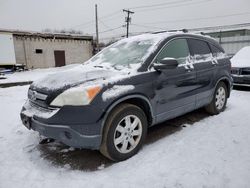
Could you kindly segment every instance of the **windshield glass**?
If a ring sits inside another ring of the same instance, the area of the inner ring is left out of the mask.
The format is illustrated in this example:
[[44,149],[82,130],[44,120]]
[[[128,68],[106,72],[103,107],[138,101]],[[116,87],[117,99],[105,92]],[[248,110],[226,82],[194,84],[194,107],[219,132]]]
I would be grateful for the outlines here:
[[157,41],[152,36],[151,38],[145,37],[147,38],[139,37],[132,37],[130,38],[121,40],[106,48],[91,59],[90,58],[90,63],[94,63],[97,66],[101,66],[107,64],[111,65],[112,66],[127,66],[131,67],[133,63],[134,64],[138,64],[144,62],[145,60],[152,51],[156,45]]

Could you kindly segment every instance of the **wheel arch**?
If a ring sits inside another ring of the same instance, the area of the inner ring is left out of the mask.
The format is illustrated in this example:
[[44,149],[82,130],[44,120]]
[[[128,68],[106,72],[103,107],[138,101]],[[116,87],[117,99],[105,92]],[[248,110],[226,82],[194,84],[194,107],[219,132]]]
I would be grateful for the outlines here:
[[219,85],[217,84],[221,82],[222,82],[226,85],[228,92],[227,91],[228,95],[227,98],[231,97],[230,96],[231,87],[232,85],[229,78],[227,77],[223,77],[221,78],[217,81],[215,86]]
[[103,119],[102,126],[102,130],[101,130],[103,133],[103,129],[105,125],[106,119],[107,121],[108,116],[114,108],[123,103],[127,103],[135,105],[139,107],[143,110],[146,115],[148,122],[148,124],[149,126],[154,123],[154,115],[153,108],[148,98],[140,94],[131,94],[133,95],[128,95],[121,98],[120,98],[112,103],[107,109],[105,112]]

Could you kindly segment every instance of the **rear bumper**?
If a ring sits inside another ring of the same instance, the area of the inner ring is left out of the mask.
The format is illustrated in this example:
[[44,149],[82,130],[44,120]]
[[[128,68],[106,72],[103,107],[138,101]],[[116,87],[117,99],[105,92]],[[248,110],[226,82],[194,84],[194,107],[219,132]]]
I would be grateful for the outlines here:
[[[94,128],[92,127],[101,127],[101,123],[90,124],[72,125],[50,124],[43,122],[36,118],[36,114],[29,113],[33,110],[38,110],[36,109],[31,109],[29,108],[34,108],[36,107],[31,107],[27,108],[27,105],[24,105],[20,115],[24,126],[28,128],[38,132],[42,135],[49,138],[52,138],[65,144],[76,148],[97,149],[101,148],[100,147],[102,137],[100,131],[93,133],[93,131],[88,131]],[[53,111],[51,112],[52,116],[56,113]],[[49,117],[51,115],[47,114],[45,114]],[[60,114],[60,111],[56,112]]]

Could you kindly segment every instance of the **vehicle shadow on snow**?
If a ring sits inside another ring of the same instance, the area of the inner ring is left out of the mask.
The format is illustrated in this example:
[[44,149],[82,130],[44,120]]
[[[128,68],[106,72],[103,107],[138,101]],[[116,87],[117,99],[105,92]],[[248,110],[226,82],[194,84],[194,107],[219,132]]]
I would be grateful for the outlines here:
[[[42,145],[38,145],[37,148],[40,152],[41,157],[46,160],[55,165],[61,167],[67,167],[73,170],[77,170],[90,171],[100,170],[106,167],[110,166],[115,163],[101,155],[99,151],[95,151],[82,149],[75,149],[64,145],[60,143],[56,142]],[[164,137],[171,135],[177,132],[182,130],[187,125],[191,125],[209,116],[202,108],[198,110],[194,111],[182,116],[173,119],[149,128],[148,132],[148,136],[147,136],[145,145],[153,143]]]

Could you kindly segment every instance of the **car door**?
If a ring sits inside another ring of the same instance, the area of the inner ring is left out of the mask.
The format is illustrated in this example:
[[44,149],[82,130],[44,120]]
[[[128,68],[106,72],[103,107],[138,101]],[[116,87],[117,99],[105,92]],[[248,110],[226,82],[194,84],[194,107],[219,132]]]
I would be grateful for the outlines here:
[[209,46],[208,42],[205,41],[200,39],[190,38],[189,37],[188,41],[190,49],[191,57],[194,69],[196,70],[197,76],[197,83],[198,85],[196,99],[196,108],[197,108],[201,107],[210,102],[213,95],[214,84],[213,81],[215,74],[216,70],[216,66],[218,65],[217,61],[214,59]]
[[187,41],[185,38],[176,38],[166,43],[164,47],[160,51],[154,60],[154,63],[159,63],[162,59],[167,58],[173,58],[177,59],[179,66],[173,69],[167,69],[161,70],[158,74],[155,84],[156,102],[157,122],[159,122],[172,118],[189,111],[193,110],[195,106],[196,84],[196,73],[194,69],[188,66],[188,62],[190,53]]

